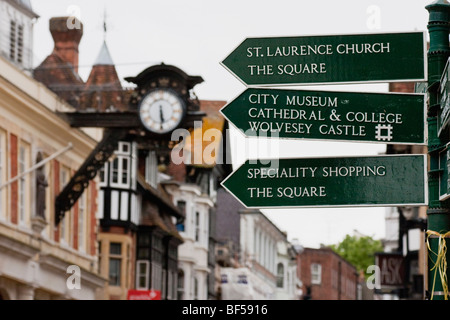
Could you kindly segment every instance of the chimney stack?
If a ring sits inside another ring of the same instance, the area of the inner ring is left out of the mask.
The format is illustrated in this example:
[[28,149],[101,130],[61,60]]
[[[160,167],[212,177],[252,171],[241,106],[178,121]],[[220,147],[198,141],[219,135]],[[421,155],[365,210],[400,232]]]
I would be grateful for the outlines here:
[[83,34],[83,24],[75,17],[56,17],[50,19],[49,27],[55,44],[53,52],[59,55],[65,62],[70,63],[73,67],[75,72],[78,73],[79,53],[78,47]]

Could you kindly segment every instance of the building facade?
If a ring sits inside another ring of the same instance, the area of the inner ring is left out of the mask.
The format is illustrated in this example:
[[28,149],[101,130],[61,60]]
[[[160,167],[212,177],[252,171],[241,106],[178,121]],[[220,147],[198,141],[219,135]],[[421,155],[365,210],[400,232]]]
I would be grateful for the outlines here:
[[[405,269],[404,275],[402,281],[394,286],[387,286],[383,285],[379,288],[375,290],[376,298],[381,299],[424,299],[424,284],[427,280],[425,278],[427,273],[423,271],[426,264],[425,258],[427,250],[425,240],[425,235],[427,215],[427,207],[404,207],[397,207],[387,208],[385,216],[386,236],[383,242],[385,253],[398,254],[402,256]],[[427,154],[427,147],[420,145],[387,145],[386,154]],[[417,84],[413,83],[389,83],[389,92],[411,93],[416,92]]]
[[[99,222],[97,238],[100,274],[108,280],[105,286],[106,299],[123,300],[135,297],[137,292],[156,293],[158,299],[177,299],[178,254],[177,248],[183,241],[175,226],[175,222],[184,217],[160,183],[161,176],[165,176],[164,169],[170,149],[170,135],[150,132],[143,127],[138,112],[140,101],[151,92],[163,99],[166,95],[159,92],[169,92],[186,99],[191,88],[200,78],[190,77],[176,67],[163,65],[150,67],[137,76],[127,80],[136,84],[135,88],[127,89],[122,87],[106,43],[103,44],[85,83],[78,74],[78,47],[83,35],[83,24],[79,22],[80,28],[69,28],[66,22],[69,17],[57,17],[50,19],[49,28],[55,43],[53,51],[34,71],[34,76],[65,101],[73,106],[73,111],[59,113],[72,127],[95,129],[101,133],[95,147],[68,177],[69,183],[56,200],[57,207],[62,209],[73,208],[73,199],[81,198],[80,191],[93,181],[98,178],[97,215]],[[59,213],[58,219],[66,221],[66,215]],[[191,109],[190,101],[182,100]],[[161,102],[165,107],[171,106],[166,102]]]
[[37,20],[38,16],[33,10],[31,6],[30,0],[0,0],[0,55],[2,56],[14,64],[20,69],[30,73],[33,66],[33,26]]
[[[80,198],[59,224],[55,224],[55,211],[54,200],[67,182],[72,172],[76,170],[98,141],[82,130],[71,128],[69,124],[57,116],[56,112],[71,110],[71,106],[65,103],[45,87],[18,69],[14,64],[0,57],[0,155],[0,176],[1,182],[0,193],[0,294],[2,299],[95,299],[102,298],[106,279],[100,276],[98,271],[97,242],[96,237],[98,225],[95,215],[97,207],[98,180],[91,181]],[[74,275],[73,282],[69,279],[70,275]],[[81,289],[76,289],[78,283]]]
[[[223,299],[269,299],[292,300],[299,299],[297,287],[300,283],[297,274],[297,266],[295,259],[297,254],[291,243],[287,239],[287,235],[276,226],[259,210],[254,210],[243,209],[239,210],[240,218],[240,268],[231,269],[227,268],[222,269],[222,285],[221,290]],[[239,290],[235,291],[238,286]]]
[[217,237],[216,221],[217,217],[217,191],[219,183],[230,171],[229,166],[226,162],[226,126],[224,118],[219,113],[220,108],[225,105],[225,101],[200,100],[200,110],[204,112],[205,116],[195,124],[192,132],[187,136],[182,153],[183,161],[177,165],[172,163],[168,171],[175,178],[165,182],[166,189],[173,199],[173,203],[185,213],[185,219],[177,225],[184,242],[178,249],[179,255],[179,284],[178,288],[179,299],[192,300],[213,300],[218,298],[218,285],[220,281],[220,272],[216,263],[215,252]]
[[298,276],[301,280],[303,285],[302,290],[302,299],[309,300],[357,300],[357,295],[358,275],[355,267],[335,253],[332,249],[324,247],[319,249],[309,248],[304,248],[302,252],[297,255]]

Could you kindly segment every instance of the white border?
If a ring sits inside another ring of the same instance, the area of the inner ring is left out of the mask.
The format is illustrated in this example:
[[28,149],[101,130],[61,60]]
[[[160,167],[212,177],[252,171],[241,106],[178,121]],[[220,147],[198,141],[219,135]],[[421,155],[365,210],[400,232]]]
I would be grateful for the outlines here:
[[[246,38],[239,43],[225,58],[220,61],[220,65],[221,65],[236,78],[248,88],[257,86],[264,87],[287,86],[303,86],[326,85],[346,84],[379,83],[402,82],[427,82],[428,69],[427,62],[427,40],[425,31],[410,31],[408,32],[393,32],[371,33],[338,34],[311,35],[291,36],[266,36],[250,37]],[[333,81],[327,82],[289,83],[273,84],[275,83],[265,84],[261,84],[255,83],[250,85],[246,83],[222,62],[226,59],[240,46],[248,39],[291,38],[317,37],[344,36],[375,35],[398,34],[411,34],[414,33],[422,33],[423,37],[423,63],[424,79],[395,79],[373,80],[339,82]]]
[[[447,74],[449,70],[450,58],[450,56],[447,60],[446,64],[443,71],[440,79],[439,90],[439,95],[441,98],[443,90],[443,89],[442,85],[444,77],[445,76],[447,76],[447,82],[450,82],[450,79]],[[437,118],[438,132],[438,138],[448,126],[450,121],[450,114],[442,125],[440,124],[441,120],[441,110],[439,110]],[[440,105],[440,100],[439,103]]]
[[[450,193],[449,195],[446,191],[445,193],[441,195],[441,178],[443,177],[440,177],[438,185],[439,185],[439,201],[443,201],[448,199],[449,197],[450,199]],[[438,164],[438,170],[442,168],[443,168],[444,172],[446,169],[442,167],[441,166],[441,156],[440,156],[444,151],[446,154],[450,145],[450,142],[446,144],[444,149],[440,152],[439,151]],[[447,173],[449,176],[450,172]],[[446,162],[445,165],[447,165]]]
[[[270,88],[265,87],[247,87],[240,93],[222,107],[219,111],[224,118],[245,138],[259,138],[270,139],[293,140],[297,140],[302,141],[306,140],[311,141],[345,142],[364,143],[406,145],[422,145],[424,146],[428,144],[427,108],[427,93],[416,93],[394,92],[362,92],[358,91],[354,92],[350,91],[328,91],[309,89]],[[335,93],[346,94],[358,94],[381,95],[400,95],[419,96],[423,96],[423,119],[424,123],[423,142],[418,143],[404,142],[381,141],[365,140],[327,139],[300,137],[277,137],[265,136],[267,137],[249,136],[245,135],[242,129],[237,127],[222,111],[227,107],[234,102],[249,89],[274,90],[280,91],[315,92],[329,93],[331,94]]]
[[[249,161],[260,161],[258,160],[266,161],[275,160],[270,158],[248,159],[237,168],[219,184],[241,203],[246,209],[287,209],[318,208],[336,208],[359,207],[387,207],[410,206],[428,206],[428,183],[427,160],[427,155],[423,154],[403,154],[397,155],[386,155],[364,156],[334,156],[333,159],[340,158],[369,158],[384,157],[382,158],[391,157],[401,157],[414,156],[423,158],[424,170],[423,174],[424,180],[424,201],[415,203],[392,203],[388,204],[384,203],[380,204],[364,204],[330,205],[309,205],[301,206],[303,205],[291,206],[248,206],[241,201],[236,195],[227,188],[224,184],[231,176]],[[307,157],[303,158],[293,157],[286,157],[280,158],[277,160],[296,159],[316,159],[331,158],[324,156],[320,156],[318,157]]]

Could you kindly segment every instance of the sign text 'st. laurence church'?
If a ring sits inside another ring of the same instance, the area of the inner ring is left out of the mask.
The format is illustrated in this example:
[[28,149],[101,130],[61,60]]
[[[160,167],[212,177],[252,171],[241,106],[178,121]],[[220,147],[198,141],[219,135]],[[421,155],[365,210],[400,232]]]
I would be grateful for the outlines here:
[[423,32],[412,32],[408,33],[400,33],[320,36],[298,37],[261,38],[247,38],[221,63],[246,84],[251,85],[310,84],[331,83],[345,83],[395,81],[425,81],[425,44]]

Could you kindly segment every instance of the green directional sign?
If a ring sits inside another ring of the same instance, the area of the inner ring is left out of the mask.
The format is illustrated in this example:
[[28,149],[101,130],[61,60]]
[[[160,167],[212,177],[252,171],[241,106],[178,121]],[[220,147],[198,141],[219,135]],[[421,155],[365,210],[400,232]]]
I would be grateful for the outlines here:
[[221,109],[221,113],[247,136],[331,140],[371,142],[417,144],[425,144],[425,118],[426,103],[424,94],[336,92],[254,88],[249,88]]
[[442,201],[450,199],[450,174],[449,176],[450,170],[450,143],[447,143],[446,147],[439,153],[439,168],[442,173],[439,176],[439,200]]
[[438,113],[438,135],[441,137],[445,136],[445,134],[448,134],[448,128],[450,120],[450,71],[449,66],[450,58],[449,58],[443,71],[442,76],[440,82],[440,93],[441,97],[440,104],[440,109]]
[[249,160],[231,174],[221,184],[248,208],[315,207],[371,206],[427,205],[426,182],[426,160],[425,155],[391,155],[385,156],[319,158]]
[[222,65],[226,68],[245,84],[250,86],[257,85],[264,86],[340,83],[413,81],[417,82],[426,80],[426,44],[424,32],[409,32],[407,33],[392,33],[288,37],[247,38],[222,61]]

